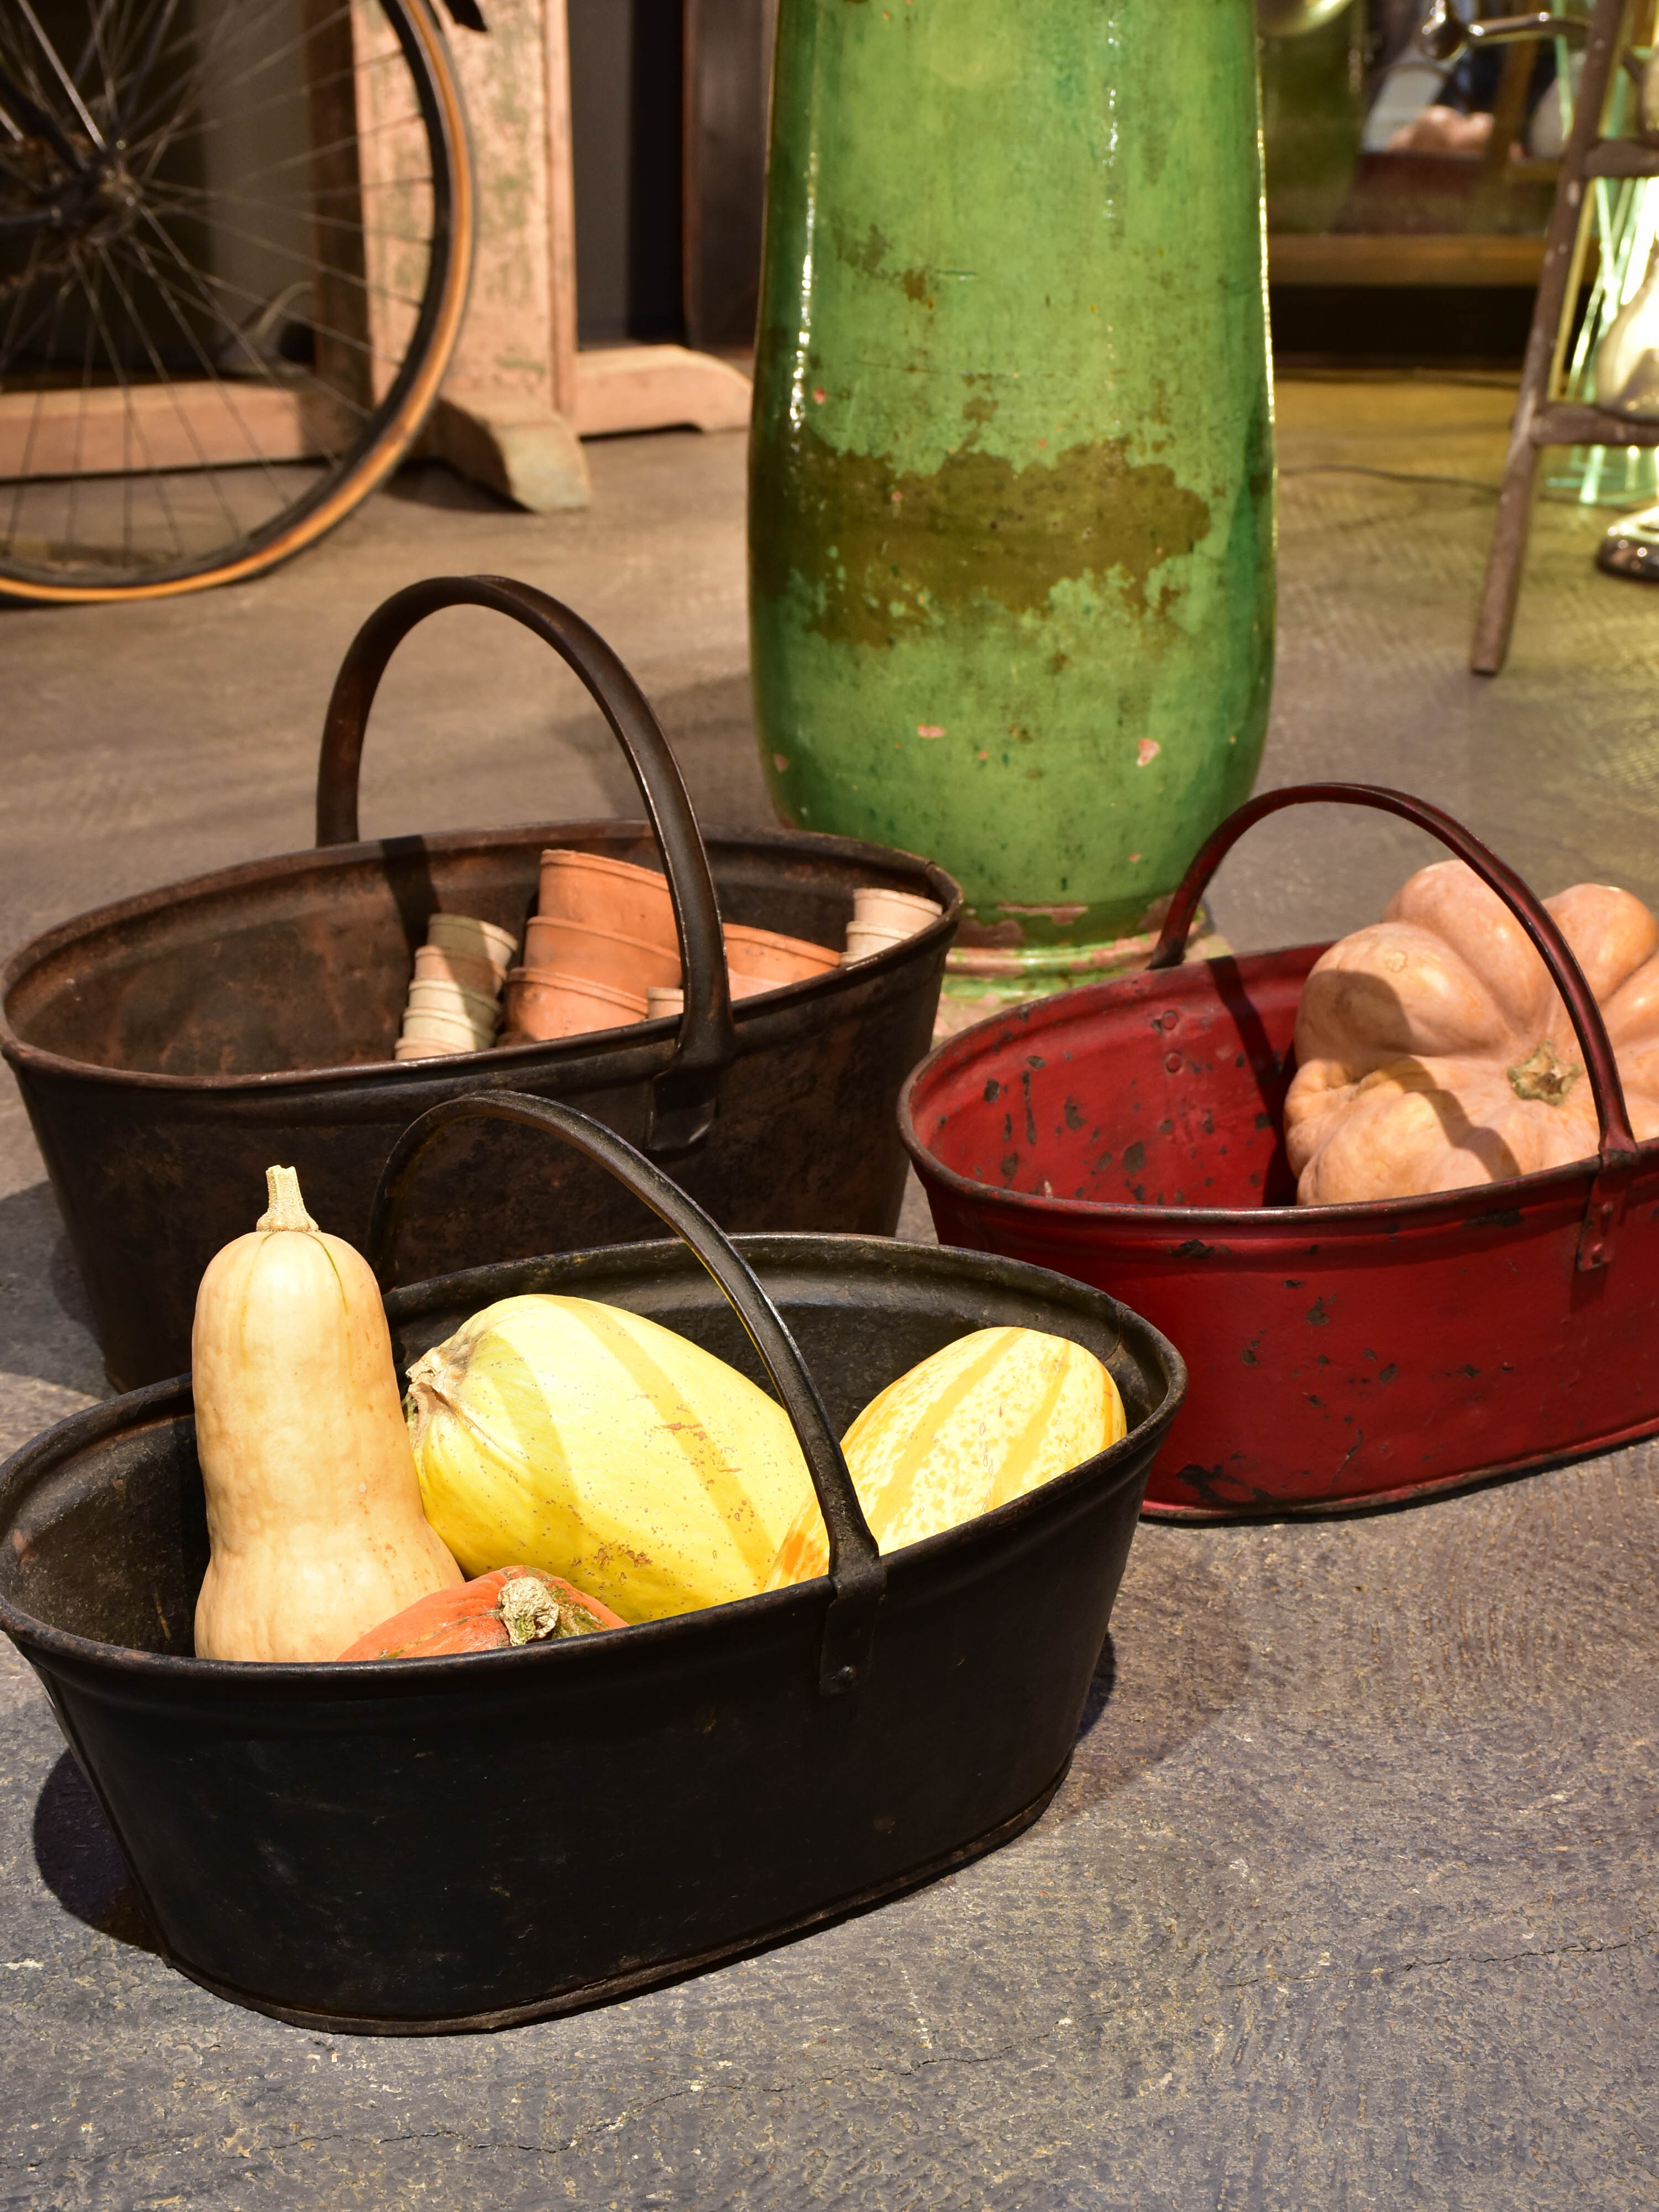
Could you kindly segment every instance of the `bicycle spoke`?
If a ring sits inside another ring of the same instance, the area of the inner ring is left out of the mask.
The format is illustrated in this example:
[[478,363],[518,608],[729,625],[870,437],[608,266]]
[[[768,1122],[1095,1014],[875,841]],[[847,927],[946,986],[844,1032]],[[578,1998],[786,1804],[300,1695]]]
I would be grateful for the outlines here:
[[[197,456],[198,464],[210,477],[229,532],[234,535],[238,527],[237,519],[226,497],[218,470],[212,465],[177,384],[166,375],[156,350],[121,282],[112,257],[104,248],[100,251],[112,284],[120,295],[150,360],[158,380],[166,389],[174,413]],[[250,444],[255,453],[258,449],[250,438]],[[238,422],[246,436],[246,426]]]
[[106,21],[116,4],[116,0],[94,0],[88,33],[75,73],[78,82],[86,78],[95,64],[101,80],[106,112],[112,121],[117,104],[110,56],[104,36]]
[[[28,480],[29,470],[43,407],[44,392],[37,389],[32,408],[8,526],[8,540],[15,537],[17,519],[23,492]],[[63,306],[70,288],[70,278],[66,276],[59,286],[52,310],[52,331],[54,341],[61,321]]]
[[[176,12],[178,0],[161,0],[152,30],[132,74],[132,97],[136,99],[155,65]],[[130,137],[132,126],[132,117],[118,110],[115,119],[120,137]]]
[[[211,75],[220,92],[239,90],[289,58],[301,53],[320,32],[350,17],[350,8],[343,7],[309,27],[283,46],[268,51],[239,77],[222,77],[214,66],[229,41],[219,43],[223,26],[235,19],[228,14],[222,15],[209,44],[184,80],[169,82],[166,97],[176,97],[175,121],[192,106]],[[148,144],[145,133],[158,101],[142,115],[132,118],[126,135],[130,145]],[[360,64],[349,70],[307,81],[318,87],[358,76],[367,64]],[[396,61],[398,56],[380,57],[381,61]],[[167,143],[175,143],[174,134],[167,133]]]
[[[303,249],[240,225],[219,225],[215,228],[225,236],[257,246],[308,269],[316,266],[314,258]],[[419,311],[419,299],[392,289],[389,286],[343,269],[330,268],[331,278],[354,286],[376,300]],[[342,225],[356,232],[359,225]],[[344,336],[330,331],[327,335]]]
[[43,27],[30,0],[13,0],[33,31],[51,67],[93,143],[100,151],[105,150],[105,141],[71,77]]
[[82,366],[82,405],[76,417],[74,448],[69,477],[68,502],[64,536],[65,546],[72,550],[76,544],[76,528],[85,438],[85,395],[90,385],[94,339],[94,321],[89,316],[83,340]]
[[[164,240],[180,269],[187,272],[198,285],[211,285],[216,292],[236,295],[255,310],[264,308],[267,301],[260,295],[215,274],[196,270],[163,226],[145,213],[152,228]],[[394,358],[376,349],[373,343],[318,320],[313,313],[308,325],[314,332],[367,356],[372,361]],[[220,309],[226,327],[240,337],[242,334],[242,325],[232,322]]]
[[0,69],[0,101],[3,101],[9,113],[21,120],[31,132],[48,143],[72,172],[80,173],[85,167],[52,116],[3,70]]
[[[206,372],[207,378],[227,408],[247,444],[251,456],[264,471],[269,482],[277,483],[270,464],[228,387],[224,384],[179,308],[171,290],[153,267],[141,246],[132,245],[141,266],[163,295],[181,331]],[[234,529],[234,520],[216,478],[216,487]],[[186,428],[200,455],[203,452],[192,426],[186,422]],[[175,397],[174,405],[184,419],[184,410]]]
[[[241,194],[210,191],[201,187],[167,185],[164,202],[153,193],[149,196],[149,204],[164,212],[193,213],[204,220],[210,210],[228,206],[269,210],[269,202]],[[356,234],[360,232],[364,239],[430,248],[430,232],[418,234],[389,229],[383,225],[369,225],[347,216],[325,216],[313,208],[306,218],[312,226]],[[228,225],[213,226],[227,236],[249,238],[255,234]],[[431,186],[434,179],[427,176],[397,180],[412,189],[421,185]]]
[[94,287],[88,289],[88,306],[102,339],[123,397],[125,410],[144,450],[146,463],[173,538],[175,550],[182,557],[185,549],[163,477],[144,428],[142,416],[136,407],[131,386],[105,321]]

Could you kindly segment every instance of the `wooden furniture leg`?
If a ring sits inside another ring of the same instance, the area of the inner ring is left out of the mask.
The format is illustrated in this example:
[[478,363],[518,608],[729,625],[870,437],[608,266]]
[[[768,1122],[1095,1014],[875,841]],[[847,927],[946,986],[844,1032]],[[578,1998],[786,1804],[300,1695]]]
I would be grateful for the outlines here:
[[579,351],[568,41],[565,0],[489,0],[488,35],[451,34],[472,125],[480,222],[479,250],[469,313],[428,443],[460,471],[537,513],[585,507],[592,494],[580,437],[684,424],[708,430],[743,427],[748,421],[751,386],[729,362],[676,345],[636,345]]
[[1553,426],[1545,417],[1559,375],[1572,302],[1577,299],[1587,231],[1589,201],[1584,187],[1590,153],[1599,140],[1612,73],[1617,63],[1629,0],[1595,0],[1572,124],[1564,151],[1505,465],[1498,514],[1476,621],[1470,665],[1475,673],[1495,676],[1504,665],[1512,632],[1529,529],[1540,452]]

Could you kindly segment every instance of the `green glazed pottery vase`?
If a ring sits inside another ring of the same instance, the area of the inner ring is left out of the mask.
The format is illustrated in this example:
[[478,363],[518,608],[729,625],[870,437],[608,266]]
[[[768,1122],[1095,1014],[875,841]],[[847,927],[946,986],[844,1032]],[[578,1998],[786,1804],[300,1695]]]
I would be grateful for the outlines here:
[[781,0],[750,467],[750,536],[752,659],[764,766],[781,815],[795,823],[925,853],[963,881],[969,914],[963,940],[1036,977],[1098,969],[1176,881],[1203,836],[1249,792],[1266,733],[1273,641],[1273,474],[1255,23],[1245,0]]

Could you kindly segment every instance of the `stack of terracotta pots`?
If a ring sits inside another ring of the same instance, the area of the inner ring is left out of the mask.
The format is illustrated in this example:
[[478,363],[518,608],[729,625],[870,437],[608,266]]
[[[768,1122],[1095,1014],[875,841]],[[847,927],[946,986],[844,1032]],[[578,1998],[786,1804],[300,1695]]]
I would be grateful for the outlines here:
[[427,943],[415,956],[415,970],[395,1054],[399,1061],[484,1050],[494,1045],[500,1021],[501,990],[518,945],[509,933],[475,918],[440,912],[430,917]]
[[[667,881],[654,871],[575,851],[549,850],[542,857],[538,914],[527,924],[525,964],[507,978],[507,1035],[510,1039],[551,1038],[679,1014],[684,1004],[678,945]],[[734,923],[724,930],[733,996],[742,997],[821,974],[840,963],[833,948]]]

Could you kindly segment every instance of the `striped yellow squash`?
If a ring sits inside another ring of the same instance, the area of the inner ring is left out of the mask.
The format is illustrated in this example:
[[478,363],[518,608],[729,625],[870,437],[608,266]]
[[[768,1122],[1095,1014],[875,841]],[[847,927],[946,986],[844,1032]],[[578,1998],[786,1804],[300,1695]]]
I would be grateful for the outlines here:
[[[842,1440],[848,1468],[871,1529],[884,1553],[943,1530],[1019,1496],[1097,1454],[1126,1434],[1126,1418],[1115,1382],[1095,1355],[1067,1339],[1021,1328],[978,1330],[951,1344],[895,1381],[858,1415]],[[824,1573],[828,1568],[827,1535],[815,1499],[803,1507],[780,1547],[766,1586],[776,1589]]]
[[520,1563],[564,1577],[635,1622],[758,1593],[784,1534],[814,1494],[787,1417],[770,1398],[726,1364],[659,1324],[618,1308],[571,1297],[522,1296],[488,1307],[410,1369],[407,1412],[425,1514],[471,1577]]

